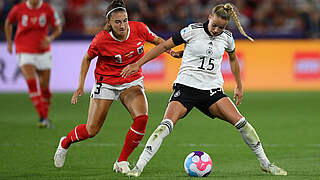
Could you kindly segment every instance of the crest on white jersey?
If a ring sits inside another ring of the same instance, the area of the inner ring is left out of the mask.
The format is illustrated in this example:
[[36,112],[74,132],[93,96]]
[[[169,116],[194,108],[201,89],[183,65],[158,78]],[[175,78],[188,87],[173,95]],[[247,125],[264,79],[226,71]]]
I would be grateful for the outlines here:
[[180,96],[181,92],[180,94],[180,90],[178,90],[174,95],[174,97],[176,97]]
[[206,50],[206,54],[209,56],[213,55],[213,52],[212,47],[208,47],[210,48]]

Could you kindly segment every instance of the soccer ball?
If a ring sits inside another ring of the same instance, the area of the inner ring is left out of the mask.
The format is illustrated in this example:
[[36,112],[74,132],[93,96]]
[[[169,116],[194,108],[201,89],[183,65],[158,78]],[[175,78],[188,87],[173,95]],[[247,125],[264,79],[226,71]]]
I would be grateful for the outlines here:
[[212,161],[210,157],[207,153],[200,151],[194,151],[191,153],[185,158],[184,165],[185,170],[189,176],[198,177],[205,177],[209,175],[212,169]]

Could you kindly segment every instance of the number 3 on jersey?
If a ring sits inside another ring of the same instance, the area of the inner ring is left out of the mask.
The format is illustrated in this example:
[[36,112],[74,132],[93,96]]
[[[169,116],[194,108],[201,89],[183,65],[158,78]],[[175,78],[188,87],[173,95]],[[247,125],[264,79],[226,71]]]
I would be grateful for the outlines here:
[[94,94],[100,94],[101,90],[102,83],[97,83],[96,86],[96,91],[95,89]]
[[115,55],[116,62],[118,63],[122,63],[122,58],[120,54],[116,54],[118,55]]
[[205,65],[206,58],[204,57],[202,57],[200,58],[201,62],[200,68],[199,66],[198,69],[207,70],[212,71],[214,68],[214,62],[213,64],[214,59],[212,58],[210,58],[208,64],[206,68],[204,67]]

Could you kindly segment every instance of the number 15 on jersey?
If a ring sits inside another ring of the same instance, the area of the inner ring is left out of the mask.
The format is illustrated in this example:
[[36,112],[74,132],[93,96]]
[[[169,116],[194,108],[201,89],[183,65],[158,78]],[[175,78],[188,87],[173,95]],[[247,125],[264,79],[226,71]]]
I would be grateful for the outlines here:
[[211,71],[213,70],[215,66],[214,63],[214,59],[212,58],[201,57],[200,59],[201,61],[200,66],[199,64],[198,69]]

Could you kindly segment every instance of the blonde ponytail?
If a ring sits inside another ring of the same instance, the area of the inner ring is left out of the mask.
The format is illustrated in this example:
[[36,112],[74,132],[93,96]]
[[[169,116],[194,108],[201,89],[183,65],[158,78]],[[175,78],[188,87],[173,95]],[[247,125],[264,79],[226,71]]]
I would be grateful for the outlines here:
[[249,39],[249,40],[253,42],[254,40],[254,39],[247,35],[245,31],[243,29],[241,25],[237,15],[233,7],[230,3],[226,3],[223,7],[228,13],[230,13],[232,17],[237,25],[238,29],[242,35]]

